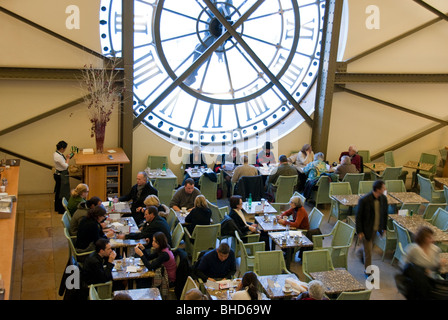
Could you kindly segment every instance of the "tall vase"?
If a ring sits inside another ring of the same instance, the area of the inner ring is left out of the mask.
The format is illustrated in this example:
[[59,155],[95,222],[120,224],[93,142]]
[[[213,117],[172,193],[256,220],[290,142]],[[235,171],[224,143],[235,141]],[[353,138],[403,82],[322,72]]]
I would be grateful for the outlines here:
[[96,153],[100,154],[103,153],[103,149],[105,136],[106,122],[96,122],[95,125],[95,135],[96,149]]

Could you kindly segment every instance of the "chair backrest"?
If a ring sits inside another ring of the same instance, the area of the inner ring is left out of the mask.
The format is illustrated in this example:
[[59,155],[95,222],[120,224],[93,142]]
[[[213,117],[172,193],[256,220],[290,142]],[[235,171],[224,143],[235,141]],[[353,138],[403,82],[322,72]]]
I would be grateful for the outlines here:
[[388,192],[406,192],[406,188],[403,180],[386,180],[385,182],[386,188]]
[[370,155],[370,151],[368,150],[358,150],[358,155],[360,155],[362,157],[363,161],[363,163],[370,163],[371,161]]
[[269,275],[273,275],[285,273],[286,268],[285,259],[284,261],[283,251],[279,250],[275,250],[271,251],[261,251],[255,252],[254,267],[254,272],[259,276]]
[[162,204],[169,205],[170,202],[172,198],[173,192],[177,184],[177,179],[178,178],[175,177],[171,178],[158,178],[155,180],[154,187],[158,192],[158,196],[159,200]]
[[248,256],[247,252],[244,247],[244,244],[240,237],[237,230],[236,232],[235,230],[236,247],[235,254],[236,256],[240,255],[240,263],[239,267],[240,271],[240,274],[243,274],[248,271]]
[[172,233],[172,250],[176,250],[181,242],[183,238],[184,234],[184,230],[182,226],[182,224],[178,223],[174,229]]
[[300,192],[296,191],[293,193],[293,196],[297,196],[300,197],[300,198],[302,202],[302,204],[305,204],[306,200],[305,196],[303,196]]
[[289,203],[270,203],[270,204],[277,212],[279,214],[283,211],[285,211],[289,209],[290,208]]
[[263,198],[264,194],[264,185],[263,178],[260,174],[256,176],[244,176],[240,178],[237,184],[238,194],[242,196],[243,200],[249,197],[251,193],[253,201],[259,201]]
[[393,151],[388,151],[384,152],[384,163],[387,165],[391,167],[395,167],[395,164]]
[[350,292],[343,292],[338,296],[337,300],[369,300],[371,295],[371,290],[362,290],[364,291]]
[[373,185],[374,181],[360,181],[359,183],[358,194],[366,194],[373,190]]
[[364,173],[357,173],[359,174],[353,173],[347,173],[344,177],[342,181],[343,182],[349,182],[351,187],[351,190],[353,194],[358,194],[359,182],[364,180]]
[[[68,202],[66,198],[64,196],[62,199],[62,204],[66,212],[67,210],[68,212]],[[71,219],[71,216],[70,217]]]
[[89,299],[92,300],[110,300],[112,297],[112,281],[107,281],[109,282],[89,285]]
[[437,167],[437,155],[425,153],[421,153],[420,159],[420,163],[424,163],[433,164],[434,166],[428,171],[426,172],[435,173],[436,173]]
[[408,210],[409,213],[413,212],[413,214],[417,214],[419,213],[419,209],[421,205],[420,203],[403,203],[400,209],[403,210]]
[[175,211],[171,208],[170,209],[168,215],[166,218],[168,224],[170,228],[170,232],[174,232],[173,231],[178,221]]
[[335,270],[334,269],[332,261],[329,250],[324,249],[322,250],[303,251],[303,255],[302,268],[304,273],[308,275],[313,272],[318,272]]
[[220,223],[224,218],[224,214],[222,212],[219,207],[211,203],[210,201],[206,200],[207,202],[207,204],[210,209],[212,213],[212,215],[211,217],[214,224]]
[[351,195],[352,193],[352,191],[351,186],[349,182],[331,182],[329,188],[329,195]]
[[166,156],[155,156],[149,155],[147,161],[147,167],[153,169],[154,169],[162,168],[164,163],[167,169],[168,167],[168,157]]
[[448,228],[448,212],[445,210],[441,208],[438,208],[435,213],[431,222],[431,224],[444,231],[446,231]]
[[211,248],[215,248],[217,239],[220,235],[221,224],[217,224],[207,225],[196,225],[191,238],[194,238],[194,251],[197,252]]
[[61,219],[61,220],[64,227],[65,228],[68,230],[70,230],[70,220],[72,220],[68,217],[70,217],[68,210],[67,212],[66,210]]
[[185,296],[188,291],[192,289],[199,289],[196,283],[192,277],[190,276],[188,276],[181,294],[180,300],[185,300]]
[[207,176],[203,175],[201,176],[199,180],[199,184],[202,196],[203,195],[210,202],[216,203],[217,201],[217,191],[219,176],[222,174],[218,172],[217,177],[217,181],[215,182],[210,180]]
[[311,230],[319,228],[322,222],[324,214],[319,210],[315,207],[313,207],[313,208],[309,215],[309,229]]
[[281,203],[288,202],[290,199],[294,191],[294,189],[297,184],[298,177],[299,176],[296,175],[292,176],[279,176],[276,182],[277,189],[275,193],[275,202],[279,202]]
[[[448,205],[448,187],[444,185],[443,188],[444,192],[444,196],[445,200],[447,203]],[[447,207],[448,209],[448,206]]]
[[395,231],[397,235],[397,242],[400,243],[404,251],[408,244],[412,243],[408,230],[403,227],[395,221],[393,221]]
[[446,203],[429,203],[426,207],[422,216],[424,220],[432,220],[433,217],[436,211],[440,208],[445,209],[447,205]]
[[326,176],[322,175],[319,179],[316,185],[318,186],[317,192],[311,197],[316,201],[316,205],[321,204],[327,204],[331,203],[331,199],[329,197],[329,187],[331,180],[330,176]]
[[381,180],[385,181],[390,180],[398,180],[399,177],[402,171],[402,167],[386,167],[381,176]]
[[334,246],[347,246],[351,245],[354,236],[355,230],[355,228],[340,220],[338,220],[332,232],[333,233],[333,237],[331,245]]
[[419,174],[417,174],[418,181],[420,188],[420,196],[431,202],[432,200],[432,184],[431,180],[424,177]]

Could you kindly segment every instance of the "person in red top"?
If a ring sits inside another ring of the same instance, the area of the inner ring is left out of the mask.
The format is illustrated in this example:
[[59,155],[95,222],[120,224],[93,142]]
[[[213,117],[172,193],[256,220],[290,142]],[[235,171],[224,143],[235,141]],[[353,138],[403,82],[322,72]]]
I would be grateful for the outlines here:
[[[309,225],[308,214],[303,206],[302,202],[299,196],[293,196],[289,202],[290,208],[277,217],[280,224],[284,225],[288,224],[290,227],[303,230],[309,230]],[[292,215],[292,221],[284,220],[283,217]]]
[[362,169],[362,164],[363,162],[361,156],[357,153],[358,151],[356,147],[354,146],[349,146],[349,147],[348,151],[342,152],[339,158],[339,162],[341,163],[341,158],[344,156],[349,156],[352,164],[354,164],[359,172],[363,172]]

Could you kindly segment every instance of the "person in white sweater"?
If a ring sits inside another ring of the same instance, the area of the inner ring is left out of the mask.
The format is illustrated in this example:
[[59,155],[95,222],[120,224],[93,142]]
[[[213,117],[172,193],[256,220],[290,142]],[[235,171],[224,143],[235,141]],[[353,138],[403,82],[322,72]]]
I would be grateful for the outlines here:
[[248,271],[243,275],[242,279],[237,288],[236,292],[232,294],[232,300],[267,300],[266,296],[258,289],[260,287],[258,278],[256,274],[252,271]]

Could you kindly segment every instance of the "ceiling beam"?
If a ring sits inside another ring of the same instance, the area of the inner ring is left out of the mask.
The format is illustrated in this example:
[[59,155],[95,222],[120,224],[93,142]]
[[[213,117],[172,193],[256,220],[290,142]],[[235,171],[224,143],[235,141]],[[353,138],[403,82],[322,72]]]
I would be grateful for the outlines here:
[[443,19],[446,21],[448,21],[448,15],[445,14],[438,10],[432,6],[421,0],[414,0],[414,2],[415,2],[423,7],[436,15],[442,19]]
[[360,83],[448,83],[448,74],[430,74],[396,73],[352,73],[336,72],[335,77],[335,84]]
[[22,22],[51,36],[66,43],[79,49],[105,61],[108,62],[111,60],[107,57],[87,47],[76,42],[57,33],[36,23],[17,14],[13,12],[8,10],[2,6],[0,6],[0,12],[1,12]]
[[353,57],[346,60],[343,62],[350,63],[351,63],[360,59],[383,48],[387,46],[403,39],[430,26],[444,19],[441,16],[430,21],[410,30],[393,38],[382,43]]
[[[5,79],[12,80],[10,79],[23,80],[63,80],[78,81],[82,79],[82,75],[83,69],[54,68],[32,68],[10,67],[0,67],[0,79]],[[123,72],[123,70],[119,69],[112,70],[112,69],[108,71],[119,72]],[[103,69],[98,69],[98,71],[103,71]]]

